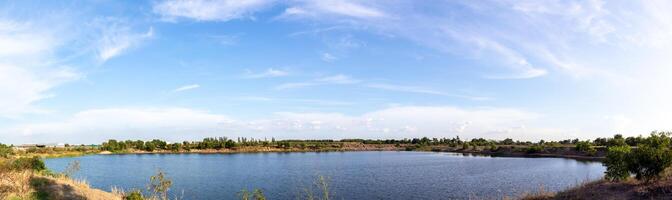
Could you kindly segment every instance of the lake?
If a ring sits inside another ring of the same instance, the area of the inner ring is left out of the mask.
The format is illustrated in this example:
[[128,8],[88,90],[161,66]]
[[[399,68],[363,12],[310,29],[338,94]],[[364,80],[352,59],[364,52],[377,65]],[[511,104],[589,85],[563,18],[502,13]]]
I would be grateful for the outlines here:
[[570,159],[556,158],[521,158],[474,156],[453,153],[384,151],[380,152],[279,153],[200,154],[139,154],[117,155],[92,155],[80,157],[46,159],[46,166],[53,171],[62,171],[72,160],[78,160],[82,168],[74,177],[86,180],[93,187],[109,191],[114,186],[127,190],[133,188],[146,189],[150,176],[156,173],[157,169],[163,170],[174,183],[170,191],[172,195],[182,196],[186,199],[236,199],[236,193],[244,189],[261,188],[269,199],[295,199],[314,183],[319,175],[328,177],[330,190],[337,199],[449,199],[515,197],[526,192],[534,192],[542,188],[546,191],[558,191],[586,181],[600,179],[603,175],[605,169],[599,162],[584,162]]

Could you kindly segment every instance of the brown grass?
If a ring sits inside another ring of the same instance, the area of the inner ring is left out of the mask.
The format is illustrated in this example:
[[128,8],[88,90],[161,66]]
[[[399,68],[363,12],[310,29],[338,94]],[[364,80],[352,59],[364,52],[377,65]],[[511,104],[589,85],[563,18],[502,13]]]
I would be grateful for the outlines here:
[[521,198],[527,200],[580,200],[584,199],[589,200],[596,199],[619,200],[634,200],[657,199],[672,199],[672,177],[663,177],[665,178],[648,183],[641,182],[633,179],[629,179],[625,181],[617,182],[610,182],[606,180],[601,180],[585,183],[579,186],[554,194],[537,194],[527,195]]
[[0,199],[41,199],[64,200],[82,200],[86,199],[93,200],[119,200],[123,198],[123,193],[111,193],[92,188],[84,181],[71,179],[63,176],[57,177],[46,176],[27,171],[17,172],[7,171],[0,174]]

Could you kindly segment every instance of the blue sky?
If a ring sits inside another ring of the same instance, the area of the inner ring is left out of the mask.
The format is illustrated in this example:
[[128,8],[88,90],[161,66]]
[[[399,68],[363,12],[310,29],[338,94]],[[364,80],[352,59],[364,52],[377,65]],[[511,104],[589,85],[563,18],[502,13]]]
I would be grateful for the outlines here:
[[108,138],[129,139],[161,138],[172,141],[193,140],[208,136],[315,139],[322,138],[407,138],[419,136],[535,140],[603,137],[615,134],[636,135],[669,128],[672,96],[668,90],[672,69],[668,58],[672,53],[672,3],[664,1],[394,1],[210,0],[178,1],[99,1],[4,1],[0,7],[0,136],[4,143],[52,142],[97,143]]

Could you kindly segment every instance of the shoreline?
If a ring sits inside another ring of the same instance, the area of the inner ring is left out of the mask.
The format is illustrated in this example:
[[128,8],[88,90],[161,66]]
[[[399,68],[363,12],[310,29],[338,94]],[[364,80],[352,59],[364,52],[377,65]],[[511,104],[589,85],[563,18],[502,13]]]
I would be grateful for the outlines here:
[[[487,149],[473,150],[474,149],[467,150],[446,146],[429,146],[410,150],[407,149],[410,145],[392,147],[388,145],[384,146],[372,147],[377,145],[363,145],[369,147],[361,148],[339,148],[317,149],[292,149],[270,148],[259,149],[257,148],[230,149],[223,149],[217,150],[213,149],[205,150],[177,151],[139,151],[137,150],[121,152],[112,152],[106,151],[90,154],[81,154],[81,156],[88,155],[119,155],[142,154],[242,154],[265,153],[308,153],[313,152],[317,153],[322,152],[356,152],[379,151],[404,151],[427,152],[443,152],[485,156],[498,157],[540,158],[561,158],[578,160],[583,161],[589,161],[600,162],[604,160],[605,156],[598,156],[582,155],[575,151],[566,151],[570,153],[531,153],[511,151],[491,151]],[[568,147],[557,147],[560,148],[572,149]],[[59,158],[57,156],[50,158]]]
[[555,154],[544,154],[534,153],[530,154],[520,153],[503,153],[483,151],[474,151],[452,150],[446,151],[447,152],[467,154],[480,155],[485,155],[493,157],[506,157],[529,158],[562,158],[578,160],[583,161],[592,161],[599,162],[603,161],[606,157],[590,156],[575,155]]

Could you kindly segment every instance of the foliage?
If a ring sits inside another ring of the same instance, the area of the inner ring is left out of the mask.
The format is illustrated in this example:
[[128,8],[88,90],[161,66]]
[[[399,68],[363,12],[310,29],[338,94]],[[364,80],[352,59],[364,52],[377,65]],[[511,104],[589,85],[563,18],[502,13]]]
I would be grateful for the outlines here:
[[15,170],[25,170],[29,169],[35,171],[42,171],[46,169],[45,162],[44,164],[43,160],[38,157],[33,157],[29,158],[18,158],[12,161],[11,168]]
[[148,187],[148,191],[152,193],[152,197],[157,199],[164,200],[168,200],[168,192],[170,188],[172,185],[172,181],[166,177],[164,172],[160,170],[158,170],[157,174],[153,176],[150,177],[150,183]]
[[630,176],[630,172],[628,170],[628,157],[631,151],[630,147],[626,145],[616,146],[609,147],[607,153],[606,158],[602,164],[607,168],[605,172],[605,178],[611,181],[619,181],[624,180]]
[[580,141],[576,143],[575,148],[577,151],[589,154],[590,155],[594,155],[596,152],[596,150],[592,144],[588,141]]
[[13,152],[12,148],[4,144],[1,144],[0,142],[0,157],[4,158],[8,158],[9,156],[13,154]]
[[238,198],[239,196],[240,200],[266,200],[266,198],[261,189],[254,189],[254,190],[251,194],[248,190],[244,189],[238,193]]
[[669,138],[665,138],[666,136],[652,134],[652,137],[647,138],[646,143],[640,143],[637,148],[633,150],[628,161],[629,171],[635,174],[635,177],[639,180],[643,180],[648,181],[659,178],[661,173],[672,164],[672,153],[669,148]]
[[529,147],[526,150],[527,153],[539,153],[543,151],[544,149],[544,147],[540,145],[533,145]]
[[[328,200],[333,198],[329,188],[329,179],[323,176],[318,176],[318,177],[316,181],[313,186],[314,187],[306,188],[305,191],[305,199],[308,200]],[[317,191],[319,192],[312,191],[315,189],[319,190]]]
[[609,138],[607,141],[607,147],[618,146],[623,146],[627,145],[625,138],[620,134],[615,134],[613,138]]
[[140,191],[140,190],[135,189],[137,190],[134,190],[124,196],[124,200],[143,200],[145,199]]
[[[606,178],[613,181],[620,180],[627,178],[630,173],[635,174],[635,179],[648,181],[660,178],[665,169],[672,165],[672,152],[670,149],[670,133],[660,132],[653,132],[649,137],[641,139],[637,145],[637,147],[629,151],[629,147],[623,146],[618,146],[610,147],[607,154],[607,158],[604,164],[607,167]],[[623,169],[627,167],[627,172]]]

